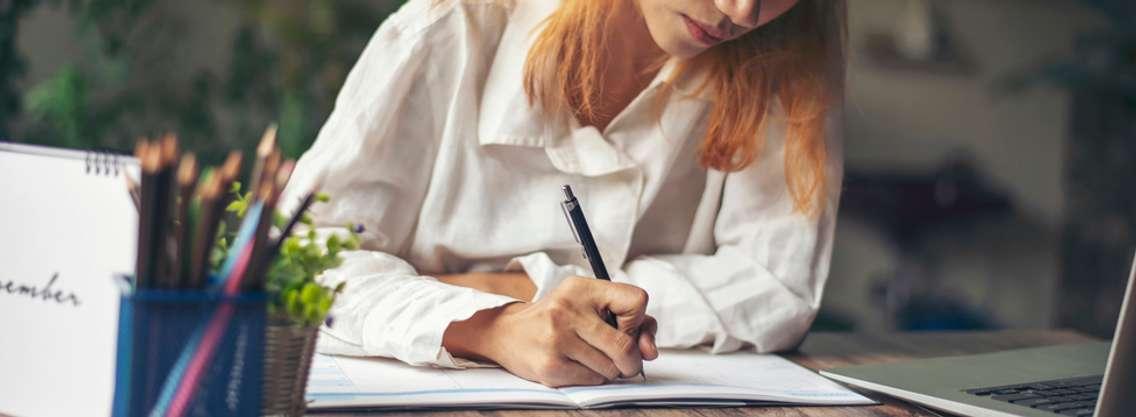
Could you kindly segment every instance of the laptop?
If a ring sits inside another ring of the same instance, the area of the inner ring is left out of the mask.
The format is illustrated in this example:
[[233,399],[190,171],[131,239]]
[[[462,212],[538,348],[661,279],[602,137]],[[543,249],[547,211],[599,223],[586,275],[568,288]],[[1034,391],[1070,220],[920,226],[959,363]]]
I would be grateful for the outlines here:
[[1135,297],[1136,265],[1135,259],[1112,342],[1100,342],[1015,350],[984,354],[919,360],[890,364],[864,365],[821,371],[822,375],[853,386],[882,393],[943,411],[970,416],[1027,416],[1032,417],[1075,416],[1116,417],[1136,415],[1136,302]]

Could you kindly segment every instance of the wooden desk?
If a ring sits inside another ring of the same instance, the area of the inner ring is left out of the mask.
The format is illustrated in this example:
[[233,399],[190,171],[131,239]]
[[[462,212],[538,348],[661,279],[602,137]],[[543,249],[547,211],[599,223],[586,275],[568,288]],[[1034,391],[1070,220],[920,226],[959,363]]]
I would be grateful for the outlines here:
[[[1088,341],[1093,339],[1072,332],[1054,331],[1011,330],[987,332],[904,333],[881,335],[841,333],[813,333],[798,351],[784,356],[811,369],[825,369],[853,364],[894,362],[914,358],[980,353],[1019,348]],[[816,417],[923,416],[938,416],[939,414],[888,397],[866,393],[870,397],[884,404],[876,406],[844,407],[760,407],[669,409],[644,409],[640,408],[599,410],[537,411],[523,410],[436,412],[408,412],[384,413],[383,416],[430,417],[642,417],[648,416],[671,417],[720,417],[753,416]],[[319,415],[344,417],[363,414],[336,413]]]

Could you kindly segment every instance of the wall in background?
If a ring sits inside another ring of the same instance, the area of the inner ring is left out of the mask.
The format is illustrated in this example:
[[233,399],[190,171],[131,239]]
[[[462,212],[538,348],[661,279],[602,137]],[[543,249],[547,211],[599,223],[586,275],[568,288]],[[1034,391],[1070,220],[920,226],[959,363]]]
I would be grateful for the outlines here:
[[203,3],[156,0],[125,2],[29,0],[36,5],[20,24],[19,48],[31,64],[29,75],[21,80],[24,102],[23,113],[0,112],[0,124],[17,141],[76,147],[133,148],[134,138],[178,131],[182,143],[207,162],[218,162],[231,149],[250,150],[268,124],[279,123],[278,140],[286,156],[297,157],[310,143],[329,112],[343,79],[376,28],[403,0],[272,1],[236,0]]
[[[1069,136],[1069,95],[1061,90],[1044,87],[1007,95],[995,88],[1000,78],[1056,54],[1069,54],[1076,34],[1102,23],[1102,18],[1074,1],[1006,1],[964,0],[934,2],[956,47],[973,62],[969,72],[905,70],[879,63],[867,51],[867,40],[873,33],[889,31],[905,18],[906,0],[849,1],[851,54],[846,116],[846,163],[849,171],[894,168],[910,172],[929,172],[956,155],[965,155],[985,177],[1011,197],[1017,209],[1011,219],[979,219],[969,226],[929,234],[924,246],[921,279],[916,285],[944,297],[954,298],[986,314],[999,325],[1018,327],[1043,327],[1052,324],[1059,261],[1057,240],[1063,213],[1064,148]],[[835,254],[825,307],[830,315],[841,316],[863,330],[886,330],[890,325],[874,287],[901,265],[900,251],[886,234],[859,220],[842,215],[838,228]]]
[[[238,17],[231,8],[222,7],[218,2],[158,2],[152,7],[164,9],[162,14],[178,16],[172,27],[164,27],[163,30],[178,38],[174,67],[181,70],[171,75],[173,79],[183,79],[190,76],[194,70],[201,69],[220,71],[229,63],[227,44],[238,26]],[[84,58],[81,43],[87,41],[78,33],[67,8],[42,5],[33,10],[21,23],[18,46],[28,63],[28,73],[19,83],[25,90],[45,80],[65,65],[80,63]]]

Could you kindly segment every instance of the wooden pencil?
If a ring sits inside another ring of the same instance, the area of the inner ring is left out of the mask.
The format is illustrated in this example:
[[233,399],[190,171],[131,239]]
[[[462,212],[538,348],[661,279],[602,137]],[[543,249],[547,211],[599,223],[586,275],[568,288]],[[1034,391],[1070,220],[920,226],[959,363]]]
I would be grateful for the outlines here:
[[[237,275],[231,278],[236,280],[241,283],[240,288],[243,290],[250,290],[258,288],[258,283],[259,279],[254,279],[256,272],[251,267],[257,263],[259,249],[264,246],[265,227],[266,219],[271,218],[271,212],[266,205],[262,209],[260,217],[258,218],[252,240],[247,244],[252,245],[248,266]],[[268,200],[272,192],[272,184],[265,184],[255,192],[255,201],[260,202],[264,202]],[[266,173],[268,167],[266,163]]]
[[210,173],[208,184],[202,189],[199,201],[199,223],[196,227],[197,231],[194,240],[193,265],[189,286],[195,288],[203,288],[209,278],[212,266],[211,261],[211,254],[224,217],[225,209],[232,200],[230,189],[239,174],[242,157],[240,152],[232,151],[221,166]]
[[219,219],[217,207],[220,203],[220,197],[222,192],[221,175],[218,171],[208,171],[198,188],[198,217],[193,244],[190,278],[187,286],[193,288],[203,288],[211,269],[210,256],[219,226]]
[[171,232],[173,228],[173,219],[172,214],[175,205],[176,191],[175,181],[178,158],[178,146],[176,137],[168,133],[160,139],[158,146],[160,165],[156,189],[158,194],[155,204],[155,219],[152,231],[153,235],[154,264],[153,269],[156,278],[154,284],[164,288],[170,288],[174,286],[175,277],[173,264],[175,239]]
[[321,187],[317,182],[305,195],[297,209],[288,220],[269,252],[268,256],[273,257],[278,256],[284,242],[291,234],[315,200]]
[[264,168],[261,174],[259,182],[253,182],[253,189],[257,189],[265,184],[272,185],[274,184],[276,174],[280,167],[282,162],[282,154],[277,150],[273,150],[265,160]]
[[252,271],[253,275],[249,276],[250,287],[260,290],[264,288],[266,281],[266,275],[278,251],[270,235],[271,229],[275,225],[276,215],[276,208],[279,202],[280,194],[286,186],[295,167],[295,162],[290,160],[282,163],[275,173],[270,192],[264,203],[266,217],[261,219],[260,241],[254,248],[255,262]]
[[282,166],[280,153],[274,149],[265,162],[262,174],[262,181],[258,188],[257,199],[264,205],[262,215],[258,221],[254,237],[251,256],[250,267],[247,272],[248,274],[242,282],[245,289],[258,290],[262,288],[264,271],[262,267],[265,263],[262,259],[268,247],[268,234],[271,229],[275,215],[275,203],[278,192],[277,180]]
[[275,124],[271,124],[264,132],[257,148],[253,167],[247,189],[252,190],[258,189],[264,180],[264,166],[270,156],[276,149],[276,138],[277,128]]
[[189,285],[193,224],[194,220],[190,209],[198,175],[198,171],[195,156],[187,153],[183,157],[178,167],[177,180],[177,203],[174,218],[175,241],[176,246],[173,266],[176,270],[175,287],[185,287]]
[[144,143],[141,149],[142,158],[141,203],[142,210],[139,217],[138,249],[136,259],[136,285],[140,288],[152,288],[154,284],[153,280],[155,251],[154,230],[157,226],[157,216],[155,208],[159,195],[157,176],[160,168],[160,151],[156,144]]
[[225,209],[234,197],[230,191],[240,172],[240,168],[242,164],[242,153],[233,150],[228,156],[219,170],[220,178],[221,194],[219,197],[220,201],[222,202],[218,208],[223,215]]

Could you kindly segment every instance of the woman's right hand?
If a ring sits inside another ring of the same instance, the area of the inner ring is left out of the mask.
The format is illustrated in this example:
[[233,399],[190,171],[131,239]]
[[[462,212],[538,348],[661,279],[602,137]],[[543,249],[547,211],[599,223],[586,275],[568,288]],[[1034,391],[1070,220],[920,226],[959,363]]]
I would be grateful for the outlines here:
[[[653,360],[659,355],[654,342],[655,320],[645,314],[648,298],[646,292],[635,286],[588,278],[572,277],[567,279],[546,297],[534,303],[515,303],[477,313],[468,320],[452,323],[445,332],[443,344],[451,353],[462,357],[493,361],[516,375],[548,386],[597,385],[622,377],[636,376],[642,371],[642,360]],[[609,326],[601,319],[604,309],[611,311],[617,318],[619,330]]]

